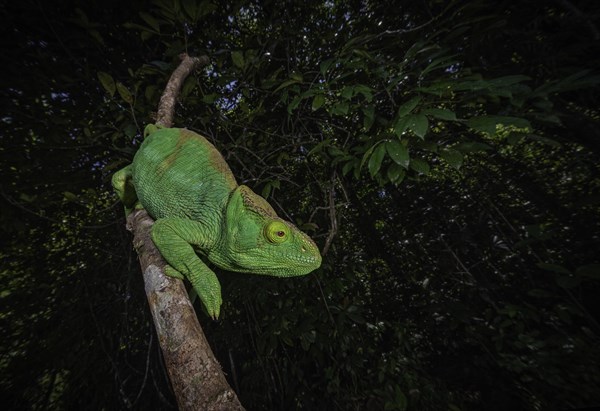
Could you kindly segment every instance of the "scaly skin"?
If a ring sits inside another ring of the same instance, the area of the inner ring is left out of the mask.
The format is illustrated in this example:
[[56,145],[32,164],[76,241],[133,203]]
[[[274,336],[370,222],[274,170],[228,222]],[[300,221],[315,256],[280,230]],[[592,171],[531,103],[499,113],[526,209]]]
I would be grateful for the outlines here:
[[218,318],[222,301],[219,281],[213,271],[199,258],[197,252],[217,266],[226,270],[283,277],[304,275],[318,268],[321,263],[320,253],[312,239],[291,224],[279,218],[268,202],[244,185],[239,186],[224,159],[214,146],[203,137],[186,129],[148,127],[145,131],[149,134],[136,154],[132,164],[117,172],[112,179],[114,188],[124,205],[127,214],[137,207],[144,207],[156,221],[152,229],[152,239],[169,266],[165,267],[166,274],[179,278],[188,278],[211,317]]

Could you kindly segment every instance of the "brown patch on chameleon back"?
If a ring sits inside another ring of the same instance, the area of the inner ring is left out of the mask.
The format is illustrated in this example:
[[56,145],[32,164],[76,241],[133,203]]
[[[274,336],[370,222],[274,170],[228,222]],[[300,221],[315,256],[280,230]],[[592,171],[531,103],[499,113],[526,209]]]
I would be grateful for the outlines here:
[[223,173],[232,173],[229,167],[221,153],[211,144],[211,149],[209,152],[209,159],[210,165],[220,172]]
[[218,171],[225,179],[229,184],[231,189],[237,187],[237,182],[231,170],[225,160],[223,156],[208,140],[204,139],[205,143],[208,148],[208,160],[213,169]]
[[189,130],[185,129],[180,129],[177,131],[178,135],[177,141],[174,148],[171,152],[165,159],[161,161],[156,170],[159,175],[163,173],[171,167],[177,158],[180,152],[188,141],[199,138],[199,135]]
[[157,173],[162,174],[172,166],[179,156],[182,150],[190,149],[194,150],[193,146],[189,147],[189,143],[195,141],[198,147],[194,149],[198,151],[199,156],[198,160],[208,161],[212,172],[216,171],[219,174],[224,178],[225,182],[232,191],[238,185],[229,167],[220,153],[206,138],[190,130],[184,129],[178,129],[178,137],[175,146],[172,151],[157,167]]
[[189,141],[192,140],[196,139],[201,140],[206,140],[204,137],[188,129],[184,128],[180,129],[179,130],[179,137],[177,143],[177,147],[179,147]]
[[176,157],[176,152],[174,151],[158,164],[156,170],[157,175],[161,175],[165,173],[164,172],[170,168]]
[[184,148],[187,143],[193,140],[200,140],[200,144],[206,144],[210,145],[206,139],[198,134],[190,130],[186,129],[178,129],[178,137],[175,146],[172,151],[157,167],[157,171],[159,174],[162,173],[171,167],[176,160],[179,154]]

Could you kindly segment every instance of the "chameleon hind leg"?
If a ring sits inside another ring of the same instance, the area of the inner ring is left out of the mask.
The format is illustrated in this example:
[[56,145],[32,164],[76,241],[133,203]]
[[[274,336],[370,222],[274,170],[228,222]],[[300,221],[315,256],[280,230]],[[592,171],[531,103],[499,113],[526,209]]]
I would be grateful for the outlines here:
[[139,205],[137,195],[132,180],[132,166],[130,165],[116,172],[112,177],[112,185],[114,189],[124,206],[126,215],[130,214]]
[[152,239],[159,251],[169,265],[164,269],[167,275],[177,278],[187,278],[201,300],[209,316],[215,319],[219,316],[222,301],[220,284],[215,274],[199,257],[194,250],[194,245],[201,247],[206,244],[202,227],[198,222],[183,218],[176,218],[172,217],[157,219],[152,228]]

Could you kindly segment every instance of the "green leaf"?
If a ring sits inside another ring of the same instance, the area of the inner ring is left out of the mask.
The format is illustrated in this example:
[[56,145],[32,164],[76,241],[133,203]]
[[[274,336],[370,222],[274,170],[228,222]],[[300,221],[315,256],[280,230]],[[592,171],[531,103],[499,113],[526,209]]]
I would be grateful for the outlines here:
[[348,111],[349,111],[349,107],[348,103],[344,102],[342,102],[334,105],[331,110],[331,114],[338,115],[347,115]]
[[140,12],[139,15],[155,32],[160,33],[160,26],[158,21],[151,15],[145,12]]
[[486,133],[490,135],[495,135],[497,130],[497,125],[512,126],[525,129],[532,130],[531,124],[525,119],[516,117],[500,116],[485,116],[473,117],[466,121],[467,126],[474,130]]
[[436,69],[450,66],[450,65],[457,63],[457,61],[453,59],[457,56],[455,55],[450,55],[448,56],[443,56],[435,59],[421,72],[420,77],[424,77],[428,73]]
[[371,102],[373,98],[372,89],[369,87],[365,85],[360,84],[355,86],[354,87],[354,94],[356,95],[361,93],[367,102]]
[[512,145],[515,145],[522,141],[526,134],[514,132],[511,132],[507,137],[507,142]]
[[320,93],[320,90],[317,88],[312,88],[305,91],[301,94],[302,99],[312,97]]
[[531,78],[527,76],[523,75],[508,75],[510,76],[505,76],[489,80],[488,79],[488,83],[493,86],[498,88],[507,87],[519,83],[526,81],[531,80]]
[[451,149],[445,149],[440,152],[440,156],[452,167],[458,170],[462,166],[463,162],[463,154],[457,150]]
[[590,265],[581,266],[576,269],[576,275],[596,279],[600,279],[600,264],[588,264]]
[[303,80],[303,75],[301,73],[295,72],[290,75],[290,78],[297,81],[298,82],[302,82]]
[[366,51],[362,49],[353,49],[353,53],[365,59],[370,60],[374,60],[374,58]]
[[117,91],[123,100],[129,104],[133,104],[133,98],[127,87],[120,82],[116,82],[116,87]]
[[410,162],[410,168],[418,172],[425,175],[429,175],[430,173],[430,168],[429,164],[425,161],[421,159],[416,158],[412,158]]
[[182,0],[182,5],[184,10],[190,19],[195,22],[198,18],[198,8],[197,1],[195,0]]
[[398,117],[403,117],[407,115],[413,110],[414,110],[421,100],[421,96],[416,96],[401,105],[398,110]]
[[68,191],[64,191],[66,192],[63,192],[63,195],[66,200],[70,202],[77,201],[78,199],[77,195],[76,195],[73,193]]
[[147,31],[142,31],[140,34],[140,39],[141,37],[142,41],[146,41],[153,37],[155,35],[153,32]]
[[394,162],[398,165],[408,169],[410,160],[408,149],[403,145],[399,141],[394,140],[386,142],[386,148],[388,153]]
[[534,141],[537,141],[543,144],[549,145],[549,146],[558,148],[562,147],[561,143],[553,139],[546,137],[534,134],[531,134],[527,135],[527,138]]
[[453,147],[455,149],[464,153],[480,152],[492,150],[492,147],[490,145],[483,143],[471,141],[467,142],[463,142]]
[[[196,19],[207,15],[213,12],[219,8],[217,4],[214,3],[209,0],[203,0],[199,5],[199,12],[196,16]],[[187,0],[190,1],[195,1],[193,0]]]
[[396,163],[392,163],[388,168],[387,172],[387,176],[391,183],[396,184],[398,184],[402,182],[405,176],[406,172],[404,169],[397,164]]
[[553,114],[544,114],[536,113],[535,116],[538,121],[553,125],[562,125],[562,122],[559,117]]
[[342,169],[342,175],[344,176],[350,172],[356,165],[356,160],[354,159],[351,160],[345,163]]
[[165,71],[169,70],[171,66],[170,65],[169,63],[162,61],[158,60],[154,60],[149,63],[150,65],[158,67],[160,70]]
[[565,276],[560,276],[556,278],[556,283],[561,287],[567,289],[571,289],[576,287],[580,285],[581,283],[581,278],[579,277]]
[[358,175],[362,169],[365,163],[370,157],[374,150],[377,146],[377,144],[376,144],[372,146],[364,153],[358,168],[359,169],[355,170],[355,174]]
[[334,61],[334,59],[329,59],[322,62],[321,61],[320,67],[320,71],[322,76],[325,76],[329,68],[332,64]]
[[311,156],[313,154],[317,153],[322,152],[324,148],[328,147],[331,142],[331,140],[329,139],[325,139],[317,144],[316,146],[311,149],[307,155],[307,157]]
[[116,89],[116,85],[114,80],[111,75],[105,72],[98,72],[97,75],[101,83],[104,88],[110,95],[112,97],[114,96]]
[[375,118],[375,110],[374,106],[368,106],[364,107],[363,105],[362,110],[365,116],[363,120],[363,124],[364,128],[368,131],[372,126],[374,122]]
[[341,97],[347,100],[349,100],[353,97],[354,93],[354,88],[351,86],[345,86],[342,91],[341,93]]
[[409,116],[410,118],[409,123],[409,127],[419,138],[423,139],[429,127],[429,122],[426,116],[421,113],[417,113],[419,114],[414,114]]
[[549,292],[541,289],[532,289],[527,292],[527,294],[536,298],[547,298],[552,296],[552,293]]
[[295,84],[301,82],[295,79],[290,79],[281,83],[281,84],[272,92],[275,93],[280,90],[293,84]]
[[126,23],[123,23],[123,27],[129,29],[136,29],[144,33],[156,34],[152,29],[146,26],[140,24],[128,22],[124,22]]
[[300,96],[295,96],[290,104],[288,105],[287,110],[290,115],[296,108],[297,108],[300,103],[302,99]]
[[427,51],[440,49],[439,46],[430,44],[424,41],[418,41],[411,46],[405,54],[404,59],[407,60],[413,60],[416,55]]
[[403,117],[399,117],[394,126],[394,132],[396,136],[401,137],[401,135],[405,132],[409,125],[411,121],[411,120],[410,116],[407,116]]
[[124,134],[131,138],[133,138],[137,133],[137,128],[134,123],[129,123],[124,129]]
[[158,93],[158,88],[154,85],[150,84],[152,85],[148,85],[145,90],[145,97],[148,102],[153,102],[154,100],[153,101],[154,96]]
[[235,51],[231,52],[231,57],[233,62],[235,66],[241,69],[243,69],[245,65],[243,53],[239,51]]
[[31,196],[25,193],[20,193],[19,198],[21,200],[32,203],[33,202],[38,198],[36,197],[38,196],[34,195]]
[[261,192],[261,197],[262,197],[267,200],[272,190],[272,186],[269,181],[269,183],[266,184]]
[[325,96],[322,94],[318,94],[313,98],[312,105],[312,110],[315,111],[317,110],[324,104],[325,100]]
[[203,96],[201,101],[207,104],[212,104],[215,102],[219,95],[216,93],[212,93]]
[[384,410],[406,411],[408,404],[408,400],[404,393],[400,389],[397,385],[396,387],[395,385],[392,399],[384,404]]
[[385,145],[383,144],[379,144],[371,156],[368,163],[368,169],[371,176],[374,177],[379,171],[386,152]]
[[544,270],[553,272],[561,274],[570,274],[570,271],[566,268],[560,265],[548,263],[538,263],[537,266],[542,269]]
[[280,181],[278,180],[271,180],[266,183],[266,184],[261,193],[261,196],[266,199],[275,189],[279,189],[280,187]]
[[413,143],[415,147],[435,153],[438,153],[439,149],[439,147],[437,143],[430,141],[420,140]]
[[347,155],[347,153],[335,146],[329,146],[327,150],[328,153],[333,157],[346,157]]
[[456,115],[453,111],[445,109],[435,108],[428,108],[430,109],[425,109],[420,112],[424,114],[441,120],[453,121],[457,121]]

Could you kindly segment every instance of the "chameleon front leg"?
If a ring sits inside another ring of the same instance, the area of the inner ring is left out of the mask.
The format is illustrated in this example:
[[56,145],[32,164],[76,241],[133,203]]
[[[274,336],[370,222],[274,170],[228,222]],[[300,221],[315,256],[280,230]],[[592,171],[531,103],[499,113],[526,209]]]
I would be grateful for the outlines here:
[[201,249],[206,247],[208,242],[205,238],[202,225],[194,221],[182,218],[161,218],[154,223],[151,234],[153,241],[170,266],[164,270],[167,275],[178,278],[185,276],[191,283],[194,289],[200,298],[209,315],[214,319],[218,318],[222,301],[220,284],[214,272],[207,267],[194,251],[193,244]]

